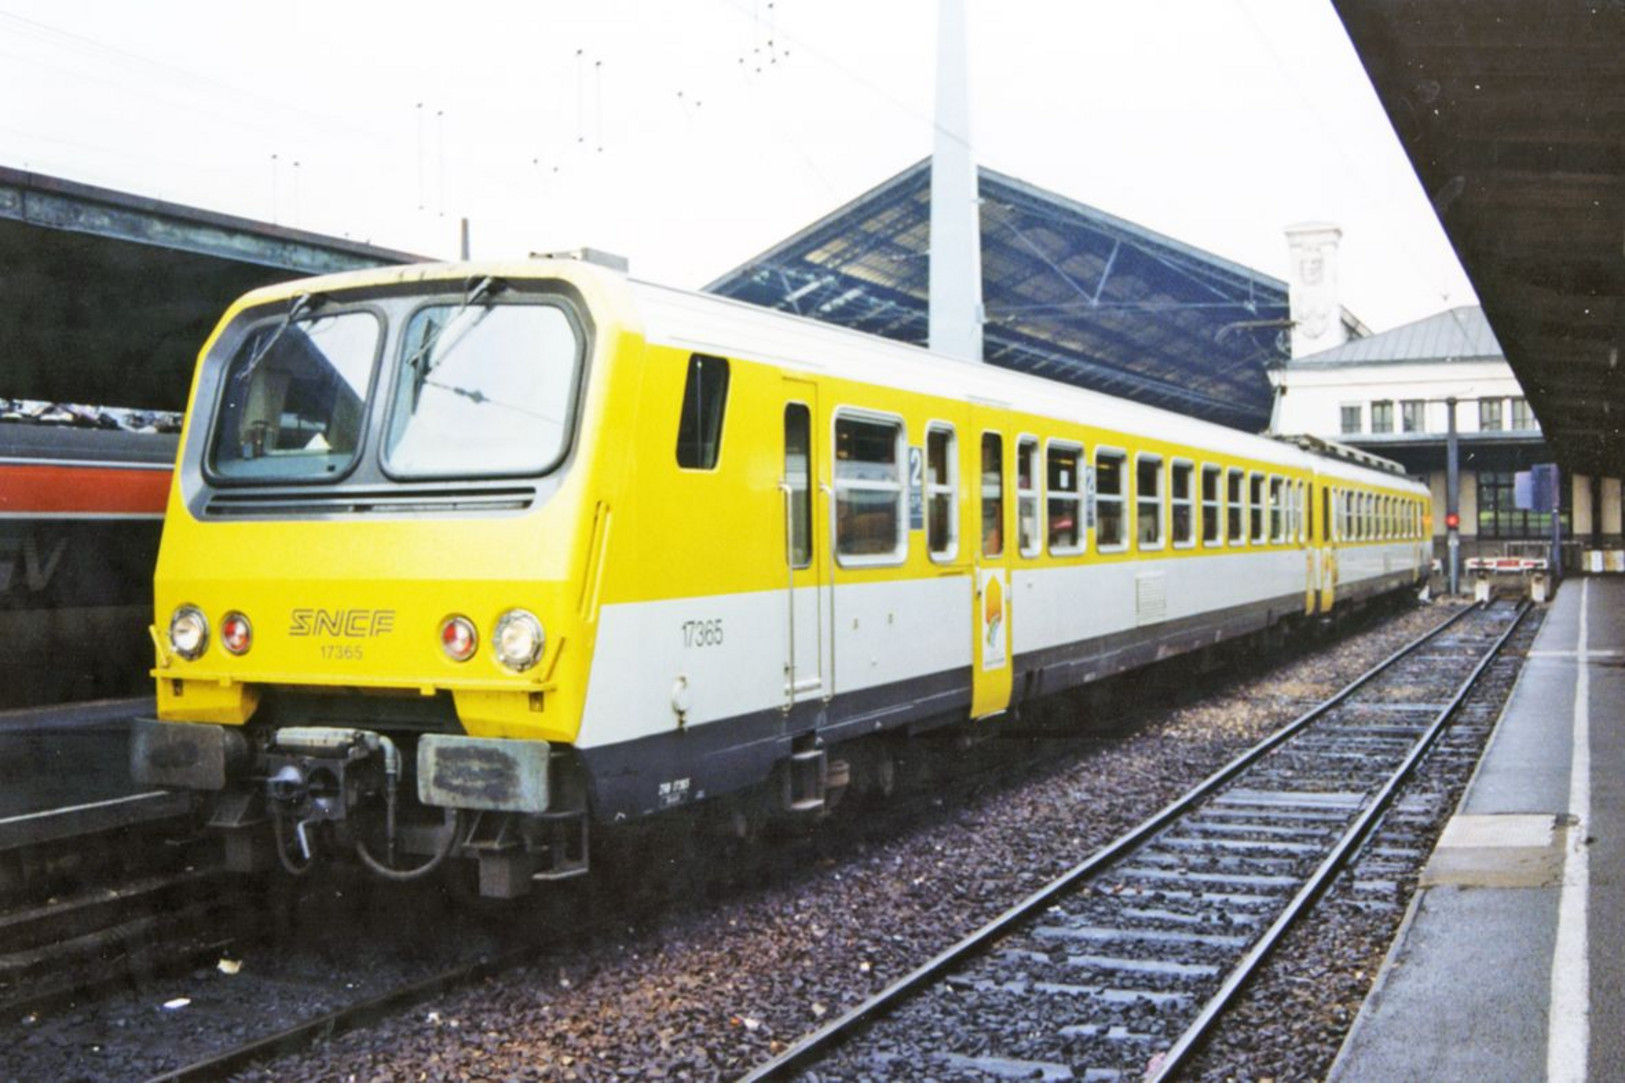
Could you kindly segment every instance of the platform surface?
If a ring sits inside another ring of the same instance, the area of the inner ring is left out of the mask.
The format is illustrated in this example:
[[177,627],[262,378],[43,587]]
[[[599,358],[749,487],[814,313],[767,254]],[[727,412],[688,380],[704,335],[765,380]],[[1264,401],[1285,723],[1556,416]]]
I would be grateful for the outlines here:
[[1619,1081],[1625,1078],[1625,674],[1625,577],[1573,577],[1562,584],[1477,773],[1434,852],[1395,945],[1329,1076],[1335,1081]]

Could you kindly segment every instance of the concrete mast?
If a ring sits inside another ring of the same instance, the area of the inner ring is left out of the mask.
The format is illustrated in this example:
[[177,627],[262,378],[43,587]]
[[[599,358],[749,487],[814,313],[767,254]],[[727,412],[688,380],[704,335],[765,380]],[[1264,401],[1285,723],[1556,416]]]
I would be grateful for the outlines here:
[[982,361],[983,323],[980,221],[977,170],[971,146],[964,0],[940,0],[934,149],[932,158],[929,266],[929,348],[972,361]]

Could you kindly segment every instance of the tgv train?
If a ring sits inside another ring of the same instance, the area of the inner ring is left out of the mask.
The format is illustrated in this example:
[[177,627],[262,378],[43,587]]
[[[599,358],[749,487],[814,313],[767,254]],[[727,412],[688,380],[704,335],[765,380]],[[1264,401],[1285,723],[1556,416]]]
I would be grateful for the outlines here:
[[98,698],[127,697],[147,691],[152,649],[144,632],[150,605],[150,582],[175,452],[175,435],[7,420],[0,414],[0,676],[0,710]]
[[211,793],[210,819],[235,866],[304,869],[323,851],[351,851],[380,876],[415,879],[454,857],[476,860],[482,893],[505,897],[586,868],[591,827],[711,800],[738,810],[818,813],[848,788],[887,789],[899,744],[938,726],[984,731],[1031,699],[1157,660],[1316,616],[1421,581],[1431,562],[1427,489],[1399,473],[1044,381],[717,298],[652,286],[588,263],[564,260],[494,265],[429,265],[346,274],[260,290],[234,304],[202,351],[169,500],[156,576],[157,716],[135,728],[131,761],[141,782]]

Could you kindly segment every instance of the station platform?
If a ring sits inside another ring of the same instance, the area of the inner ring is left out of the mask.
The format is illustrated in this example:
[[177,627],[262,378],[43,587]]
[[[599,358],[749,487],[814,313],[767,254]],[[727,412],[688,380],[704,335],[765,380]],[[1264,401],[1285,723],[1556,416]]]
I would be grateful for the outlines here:
[[1494,1081],[1608,1082],[1625,1080],[1625,647],[1625,577],[1571,577],[1561,585],[1475,777],[1436,848],[1383,970],[1328,1077],[1341,1082]]
[[0,712],[0,851],[122,828],[140,822],[179,816],[190,810],[187,796],[136,788],[129,777],[129,721],[138,716],[151,716],[156,706],[152,697],[80,703]]

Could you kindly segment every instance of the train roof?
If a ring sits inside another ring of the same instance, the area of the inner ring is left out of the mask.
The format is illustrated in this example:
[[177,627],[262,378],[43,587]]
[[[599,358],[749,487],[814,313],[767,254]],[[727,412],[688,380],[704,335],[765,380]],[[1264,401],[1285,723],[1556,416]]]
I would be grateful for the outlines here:
[[1171,436],[1220,453],[1300,468],[1326,468],[1326,459],[1338,461],[1334,472],[1346,478],[1389,487],[1411,481],[1399,464],[1323,440],[1311,444],[1256,435],[1042,377],[938,354],[922,348],[729,299],[628,279],[648,341],[727,355],[744,354],[752,359],[853,380],[879,382],[922,393],[949,394],[980,403],[1126,431]]
[[[1223,454],[1297,468],[1327,470],[1328,453],[1237,430],[1037,376],[958,359],[915,346],[722,297],[636,280],[619,269],[585,259],[543,259],[407,265],[344,273],[258,289],[238,301],[237,309],[309,292],[492,275],[511,278],[551,278],[590,283],[627,298],[634,310],[628,323],[641,331],[647,341],[760,361],[856,381],[871,381],[925,394],[952,395],[983,404],[1121,430],[1171,437]],[[1343,478],[1377,486],[1422,485],[1382,466],[1334,458],[1333,472]]]

